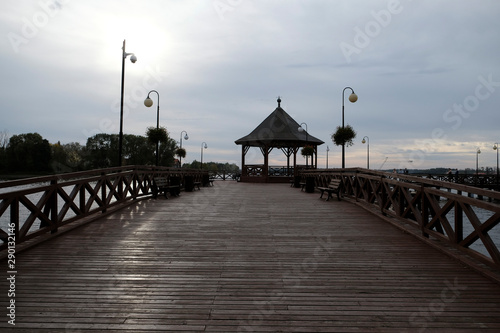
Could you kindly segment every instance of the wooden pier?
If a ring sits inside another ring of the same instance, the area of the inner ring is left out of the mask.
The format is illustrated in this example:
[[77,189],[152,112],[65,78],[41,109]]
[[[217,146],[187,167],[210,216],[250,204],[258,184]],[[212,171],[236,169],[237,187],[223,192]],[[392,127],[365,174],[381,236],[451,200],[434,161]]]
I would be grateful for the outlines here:
[[15,328],[7,323],[8,288],[6,261],[2,261],[4,276],[0,281],[2,317],[1,332],[127,332],[418,332],[500,332],[500,285],[458,262],[348,201],[320,200],[318,193],[306,193],[285,184],[259,184],[219,181],[213,186],[166,200],[162,198],[141,200],[121,210],[22,252],[16,253],[15,308]]

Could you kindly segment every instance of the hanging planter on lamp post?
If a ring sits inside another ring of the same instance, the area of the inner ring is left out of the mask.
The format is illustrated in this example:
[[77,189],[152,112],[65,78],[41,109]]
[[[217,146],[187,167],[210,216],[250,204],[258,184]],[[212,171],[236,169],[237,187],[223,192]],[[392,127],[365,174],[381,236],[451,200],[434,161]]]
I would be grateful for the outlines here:
[[334,132],[331,137],[334,144],[338,146],[351,146],[355,143],[353,141],[355,138],[357,133],[354,130],[350,125],[346,125],[345,127],[337,126],[335,134]]
[[186,156],[186,150],[183,148],[177,148],[175,152],[176,155],[181,158],[185,158]]
[[146,132],[146,136],[147,136],[149,142],[154,144],[159,143],[157,142],[163,143],[168,141],[168,136],[166,128],[162,127],[157,128],[153,127],[148,127]]
[[314,148],[311,146],[304,146],[301,150],[301,155],[306,157],[311,156],[312,156],[314,152]]
[[[166,143],[168,140],[168,134],[166,128],[162,127],[157,128],[153,127],[148,127],[146,133],[147,138],[150,143],[157,145],[160,143]],[[156,159],[158,162],[159,157],[157,154]]]

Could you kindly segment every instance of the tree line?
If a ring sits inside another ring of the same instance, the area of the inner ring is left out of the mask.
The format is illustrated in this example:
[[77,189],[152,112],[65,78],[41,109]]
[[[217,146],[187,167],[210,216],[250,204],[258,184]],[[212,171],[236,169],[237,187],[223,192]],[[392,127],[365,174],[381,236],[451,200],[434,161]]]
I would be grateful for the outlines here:
[[[15,175],[33,175],[71,172],[113,167],[118,165],[119,138],[118,134],[111,134],[101,133],[88,138],[85,145],[75,142],[63,144],[50,142],[37,133],[28,133],[10,136],[3,132],[0,135],[0,173]],[[123,134],[122,165],[156,165],[156,144],[152,137],[127,134]],[[176,141],[167,135],[161,138],[159,145],[159,166],[172,167],[179,167],[176,155],[179,151]],[[183,167],[201,166],[195,161],[189,165],[185,164]]]

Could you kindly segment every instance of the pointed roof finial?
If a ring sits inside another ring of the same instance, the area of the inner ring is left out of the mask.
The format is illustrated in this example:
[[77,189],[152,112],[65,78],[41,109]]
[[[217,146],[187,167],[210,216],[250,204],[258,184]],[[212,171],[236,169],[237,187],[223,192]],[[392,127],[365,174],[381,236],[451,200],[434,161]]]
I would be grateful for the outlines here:
[[281,99],[279,95],[277,100],[278,104],[278,107],[280,107]]

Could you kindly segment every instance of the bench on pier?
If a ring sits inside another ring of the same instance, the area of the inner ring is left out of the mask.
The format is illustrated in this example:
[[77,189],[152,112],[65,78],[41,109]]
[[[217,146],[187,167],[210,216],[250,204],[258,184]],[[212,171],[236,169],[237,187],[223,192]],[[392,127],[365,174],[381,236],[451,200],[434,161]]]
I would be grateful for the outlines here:
[[180,193],[180,184],[176,184],[169,182],[168,178],[164,177],[156,177],[153,179],[153,183],[152,190],[154,199],[155,198],[157,198],[158,194],[163,192],[164,196],[168,199],[167,193],[169,193],[174,196],[178,196]]
[[193,189],[196,188],[199,190],[200,190],[201,182],[195,182],[193,183],[194,187]]
[[328,197],[326,199],[327,202],[332,196],[332,193],[336,193],[337,195],[338,200],[340,201],[340,193],[342,185],[341,179],[332,179],[329,184],[328,187],[317,187],[317,189],[321,191],[321,195],[320,198],[322,198],[325,191],[326,192],[328,193]]

